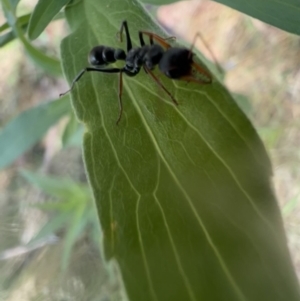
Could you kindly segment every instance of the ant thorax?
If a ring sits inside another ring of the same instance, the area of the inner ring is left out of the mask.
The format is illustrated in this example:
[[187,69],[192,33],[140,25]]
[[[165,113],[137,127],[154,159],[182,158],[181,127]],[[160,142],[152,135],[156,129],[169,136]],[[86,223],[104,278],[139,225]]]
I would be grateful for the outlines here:
[[154,44],[150,45],[145,45],[141,47],[136,47],[131,49],[128,53],[126,59],[126,67],[133,72],[138,69],[139,70],[145,64],[148,69],[153,70],[155,67],[159,62],[163,56],[164,52],[163,48],[160,45]]

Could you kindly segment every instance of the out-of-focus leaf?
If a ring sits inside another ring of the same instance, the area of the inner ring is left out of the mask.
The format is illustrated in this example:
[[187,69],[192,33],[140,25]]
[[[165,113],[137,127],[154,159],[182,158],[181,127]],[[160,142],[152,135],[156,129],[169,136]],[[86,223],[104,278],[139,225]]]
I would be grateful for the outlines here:
[[70,0],[59,0],[61,1],[53,0],[39,0],[31,16],[28,29],[28,35],[31,40],[33,40],[37,38],[43,31],[46,27],[59,12]]
[[247,114],[248,117],[252,110],[252,106],[250,101],[248,97],[245,95],[237,93],[231,93],[234,99],[240,108],[245,114],[246,116]]
[[24,46],[27,53],[35,63],[46,71],[55,76],[60,76],[62,71],[61,70],[60,62],[56,59],[48,56],[38,49],[29,43],[27,40],[20,31],[19,29],[18,31],[18,36],[19,38],[22,42]]
[[281,1],[273,0],[253,0],[249,1],[231,0],[213,0],[215,1],[228,6],[241,12],[247,14],[264,22],[294,34],[300,35],[299,15],[300,13],[300,2],[297,0],[285,0]]
[[15,35],[13,31],[10,31],[0,36],[0,47],[2,47],[8,43],[15,39]]
[[262,127],[258,128],[258,130],[260,137],[262,137],[263,140],[269,149],[271,149],[275,147],[279,140],[282,135],[284,135],[284,130],[282,126],[265,126],[267,127]]
[[0,132],[0,168],[3,168],[9,165],[21,155],[28,150],[43,137],[47,130],[61,118],[65,114],[71,110],[71,109],[68,97],[65,97],[58,100],[45,103],[32,108],[20,114],[6,125]]
[[[50,219],[30,242],[30,245],[35,243],[41,239],[48,236],[65,227],[66,236],[65,237],[65,245],[62,258],[62,268],[65,269],[68,264],[72,249],[75,243],[80,237],[85,229],[91,225],[97,229],[99,235],[99,228],[97,225],[97,218],[93,201],[91,197],[91,194],[86,185],[80,184],[68,179],[64,179],[56,177],[51,177],[37,174],[24,170],[20,172],[28,181],[39,188],[46,193],[59,198],[58,202],[48,202],[40,204],[34,204],[33,206],[49,213],[53,213]],[[95,229],[91,234],[91,238],[94,239]]]
[[[52,177],[41,175],[36,174],[22,169],[21,174],[28,181],[51,196],[65,200],[75,199],[82,199],[86,198],[89,194],[86,188],[84,188],[77,183],[72,180],[68,178],[62,178]],[[45,204],[40,204],[43,205]]]
[[9,1],[12,6],[14,10],[15,11],[17,7],[18,3],[19,5],[20,0],[9,0]]
[[[163,84],[179,102],[178,107],[174,106],[168,97],[147,74],[141,72],[135,77],[123,77],[123,116],[119,125],[115,125],[118,114],[118,76],[114,74],[103,74],[99,72],[85,74],[76,85],[72,93],[72,101],[78,118],[88,128],[84,138],[84,157],[88,175],[94,194],[102,227],[105,258],[118,263],[129,300],[134,301],[180,301],[184,300],[245,301],[298,301],[300,297],[298,284],[288,251],[279,209],[270,186],[271,169],[269,160],[261,141],[249,121],[236,104],[229,93],[215,79],[211,85],[200,85],[170,80],[155,70]],[[115,38],[125,15],[128,22],[134,46],[139,45],[138,31],[144,29],[165,36],[151,21],[135,0],[127,1],[112,0],[108,3],[86,0],[66,9],[66,17],[74,32],[63,41],[61,48],[64,70],[69,83],[87,65],[86,56],[96,44],[127,48],[125,42],[121,45]]]
[[42,239],[56,233],[56,232],[64,227],[68,221],[69,215],[70,217],[70,212],[66,212],[62,213],[60,211],[60,213],[53,217],[48,221],[45,224],[39,231],[35,237],[28,243],[28,246],[31,246],[35,244]]
[[[72,140],[75,134],[77,134],[78,131],[80,131],[81,127],[73,112],[70,115],[70,117],[68,122],[65,128],[64,132],[62,136],[62,143],[65,148],[68,145],[72,144]],[[80,141],[82,141],[82,136],[81,134],[81,137]],[[80,132],[82,133],[82,131]]]
[[[31,14],[25,14],[27,15],[22,15],[24,16],[19,17],[17,21],[20,26],[23,26],[28,24]],[[5,22],[4,24],[0,26],[0,32],[1,32],[11,27],[10,26],[8,23],[9,22]]]
[[[16,38],[16,36],[13,30],[10,31],[0,36],[0,47],[2,47],[8,43]],[[28,24],[31,14],[27,14],[18,18],[18,21],[17,21],[19,25],[22,29],[24,34],[27,29]],[[11,27],[9,25],[7,22],[0,26],[0,32],[1,32]],[[55,16],[53,20],[58,20],[64,18],[64,12],[61,12]]]
[[[235,0],[213,0],[222,4],[223,4],[264,22],[282,29],[295,34],[300,35],[299,17],[300,11],[300,2],[297,0],[285,0],[281,1],[273,0],[251,0],[247,1]],[[138,0],[142,3],[146,4],[150,4],[161,5],[170,4],[178,1],[170,0]]]
[[62,269],[65,271],[68,265],[72,249],[77,239],[79,239],[84,229],[89,221],[84,217],[86,217],[85,215],[86,207],[84,203],[82,203],[82,205],[77,207],[75,212],[73,214],[72,218],[69,223],[68,228],[68,230],[66,234],[63,252],[62,257]]
[[27,53],[35,63],[45,70],[53,75],[57,76],[61,75],[61,69],[60,62],[56,59],[48,56],[30,44],[23,34],[21,27],[18,23],[15,13],[14,9],[8,0],[2,0],[2,4],[7,21],[17,37],[20,39],[24,46]]
[[[0,47],[2,47],[16,38],[16,36],[13,30],[9,30],[11,31],[5,33],[0,36]],[[23,31],[23,33],[26,31],[27,27],[30,17],[31,14],[26,14],[28,15],[24,15],[18,18],[18,21],[17,21]],[[1,32],[10,28],[9,24],[7,22],[0,26],[0,32]]]
[[[15,39],[16,38],[15,34],[13,30],[10,31],[6,33],[1,35],[0,38],[0,47],[3,47],[4,46]],[[25,24],[22,28],[23,31],[26,31],[27,26]]]
[[299,203],[299,195],[297,195],[297,196],[293,198],[286,203],[283,208],[283,214],[286,215],[290,214],[295,209]]

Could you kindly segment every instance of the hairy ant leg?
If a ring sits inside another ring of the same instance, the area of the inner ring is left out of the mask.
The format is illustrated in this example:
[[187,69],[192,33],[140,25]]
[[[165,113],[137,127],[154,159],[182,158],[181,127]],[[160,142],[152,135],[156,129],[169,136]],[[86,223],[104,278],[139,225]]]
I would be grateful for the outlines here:
[[178,102],[176,100],[172,95],[165,87],[156,76],[155,76],[153,72],[144,65],[143,67],[146,73],[150,75],[153,80],[157,83],[157,85],[165,91],[171,99],[172,101],[175,105],[178,105]]
[[190,48],[190,55],[192,55],[192,51],[195,46],[197,39],[200,39],[201,41],[208,51],[213,60],[213,61],[216,66],[218,70],[222,75],[223,71],[223,70],[215,56],[212,50],[209,45],[205,40],[201,34],[199,33],[201,32],[197,32],[197,33],[194,38],[193,42]]
[[195,80],[192,81],[197,82],[201,84],[208,84],[212,83],[212,78],[211,74],[198,64],[197,63],[193,61],[192,63],[192,67],[193,67],[200,73],[201,73],[207,77],[208,79],[207,81],[203,81],[200,79],[198,80],[193,77],[195,76],[191,75]]
[[150,40],[150,44],[153,44],[153,40],[158,42],[160,44],[165,48],[168,49],[172,47],[170,44],[165,41],[165,40],[173,38],[174,37],[170,37],[166,39],[161,37],[160,36],[150,32],[144,31],[139,31],[139,37],[142,37],[142,35],[148,36]]
[[143,38],[143,35],[149,36],[149,41],[150,45],[153,45],[154,43],[154,39],[156,39],[158,43],[160,43],[163,47],[168,48],[169,48],[172,46],[164,41],[169,40],[176,40],[176,38],[175,36],[171,36],[166,38],[161,37],[155,34],[149,32],[139,31],[139,37],[140,43],[142,47],[146,45]]

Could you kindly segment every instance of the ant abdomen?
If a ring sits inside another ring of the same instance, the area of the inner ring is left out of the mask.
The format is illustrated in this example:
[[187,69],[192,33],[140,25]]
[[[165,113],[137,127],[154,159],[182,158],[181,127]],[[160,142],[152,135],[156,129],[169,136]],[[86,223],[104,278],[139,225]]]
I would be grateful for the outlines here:
[[169,48],[166,52],[165,54],[159,62],[159,67],[160,71],[166,75],[168,77],[172,79],[179,79],[184,76],[187,76],[191,74],[191,63],[193,62],[192,58],[192,54],[189,49],[183,48]]
[[126,59],[126,55],[124,50],[122,49],[117,49],[105,46],[95,46],[90,52],[88,58],[90,64],[94,66],[100,66],[105,65],[116,62],[118,60],[124,60]]

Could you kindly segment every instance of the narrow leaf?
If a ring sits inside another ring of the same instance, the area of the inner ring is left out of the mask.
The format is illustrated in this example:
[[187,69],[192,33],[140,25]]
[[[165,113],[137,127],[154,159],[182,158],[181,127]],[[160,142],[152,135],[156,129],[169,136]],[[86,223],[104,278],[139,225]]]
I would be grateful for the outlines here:
[[[31,14],[27,14],[25,15],[24,15],[20,17],[19,17],[17,21],[20,26],[23,26],[28,24]],[[10,28],[10,26],[8,22],[5,22],[4,24],[0,26],[0,32],[1,32],[9,28]]]
[[59,198],[63,200],[70,200],[75,198],[78,199],[85,199],[89,197],[89,193],[86,187],[75,182],[71,179],[68,178],[54,177],[42,175],[24,170],[21,170],[21,175],[28,181],[46,193],[54,197]]
[[36,39],[44,30],[47,26],[52,20],[59,12],[70,0],[63,0],[59,1],[55,0],[39,0],[31,16],[29,24],[28,33],[29,38],[32,40]]
[[28,42],[24,35],[21,27],[15,15],[15,10],[12,4],[7,0],[2,0],[3,9],[8,23],[13,30],[16,36],[20,39],[24,46],[27,53],[35,63],[48,72],[56,76],[60,76],[61,72],[60,62],[56,59],[48,56],[41,51],[36,48]]
[[19,29],[17,35],[22,42],[24,46],[27,53],[35,63],[46,71],[55,76],[60,76],[61,74],[61,68],[59,60],[58,60],[54,58],[50,57],[29,43],[25,37],[24,38],[23,34]]
[[69,223],[65,239],[65,242],[62,257],[62,269],[65,271],[68,265],[72,249],[76,241],[78,240],[84,229],[87,224],[86,222],[87,222],[85,214],[85,206],[80,206],[76,208],[76,212],[74,212],[72,219]]
[[[16,36],[13,30],[11,30],[6,33],[1,35],[0,38],[0,47],[3,47],[4,46],[15,39],[16,37]],[[28,26],[24,25],[22,27],[23,32],[25,32],[27,27]]]
[[234,0],[215,0],[215,1],[228,6],[232,8],[240,11],[250,16],[258,19],[264,22],[294,34],[300,35],[299,15],[300,13],[300,2],[297,0],[286,0],[282,1],[272,0],[263,0],[265,1],[257,0],[246,1]]
[[66,213],[62,213],[58,214],[54,217],[50,218],[50,220],[46,222],[46,223],[40,230],[36,235],[28,244],[28,246],[31,246],[35,244],[42,239],[46,238],[52,234],[56,234],[56,232],[64,227],[68,221],[69,216],[70,218],[70,213],[68,212]]
[[42,104],[32,108],[24,112],[19,115],[5,126],[0,133],[0,168],[3,168],[9,165],[41,139],[50,127],[54,124],[65,114],[70,110],[71,110],[69,102],[67,97],[57,100]]
[[[73,112],[71,112],[69,120],[65,128],[64,132],[62,136],[62,142],[64,147],[66,147],[68,145],[72,144],[74,136],[78,133],[77,132],[81,130],[81,127]],[[81,146],[82,136],[83,135],[79,136],[81,138],[79,143],[80,143]],[[82,131],[81,132],[82,134]]]
[[[213,0],[230,7],[248,15],[269,24],[294,34],[300,35],[299,15],[300,13],[300,2],[297,0],[285,0],[281,1],[273,0],[251,0],[247,1],[235,0]],[[150,4],[161,5],[170,4],[177,1],[171,0],[138,0],[141,2],[146,4]]]
[[15,11],[20,1],[21,0],[9,0],[9,1],[12,6],[14,10]]

